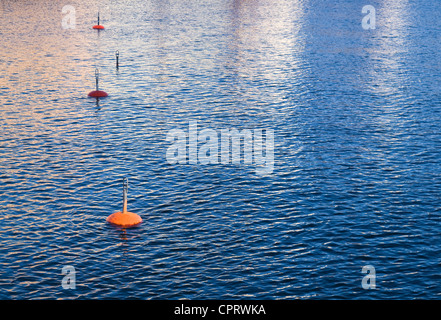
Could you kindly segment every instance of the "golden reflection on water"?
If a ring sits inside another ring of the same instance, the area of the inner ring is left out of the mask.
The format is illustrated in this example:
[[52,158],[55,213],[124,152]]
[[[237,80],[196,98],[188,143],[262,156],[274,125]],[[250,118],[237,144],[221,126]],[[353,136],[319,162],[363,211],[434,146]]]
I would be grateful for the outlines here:
[[[91,59],[91,54],[81,21],[80,16],[76,29],[63,29],[61,23],[62,17],[60,4],[44,1],[36,2],[8,2],[2,6],[8,6],[7,14],[4,9],[1,29],[2,39],[0,45],[4,59],[0,60],[3,76],[0,80],[0,87],[8,87],[8,92],[0,96],[1,102],[8,96],[17,97],[24,94],[41,94],[47,99],[67,97],[70,90],[79,90],[90,79],[90,72],[83,62]],[[67,88],[61,86],[67,79],[73,87]],[[41,100],[37,99],[32,103],[34,107]],[[78,4],[78,12],[84,12]],[[17,21],[21,21],[21,26],[17,28]]]
[[[81,4],[77,4],[77,10],[78,16],[76,29],[63,29],[61,24],[62,16],[60,3],[48,1],[24,2],[2,1],[2,22],[0,28],[1,37],[0,47],[2,54],[0,60],[0,111],[3,133],[11,138],[12,147],[14,143],[14,137],[26,136],[28,140],[46,135],[57,140],[64,131],[74,130],[80,124],[71,124],[71,120],[81,116],[81,109],[66,108],[66,104],[70,103],[76,99],[86,97],[87,93],[93,84],[93,50],[87,37],[97,36],[89,31],[90,26],[84,23],[86,8]],[[19,20],[21,27],[16,27]]]

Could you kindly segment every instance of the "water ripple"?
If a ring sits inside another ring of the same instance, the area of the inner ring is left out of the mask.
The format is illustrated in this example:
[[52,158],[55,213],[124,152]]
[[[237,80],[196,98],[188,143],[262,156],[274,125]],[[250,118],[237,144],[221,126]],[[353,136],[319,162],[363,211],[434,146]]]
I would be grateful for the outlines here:
[[[2,27],[0,91],[0,234],[1,299],[367,299],[439,298],[439,263],[440,183],[440,127],[441,121],[439,79],[440,44],[433,36],[440,33],[435,12],[439,12],[439,2],[380,4],[379,8],[387,21],[371,32],[362,29],[352,14],[360,11],[357,4],[339,0],[325,8],[317,1],[214,1],[207,4],[171,1],[167,6],[159,2],[133,4],[110,2],[100,9],[107,30],[99,34],[90,32],[97,1],[73,1],[78,15],[76,30],[52,28],[61,22],[46,12],[59,12],[58,4],[46,0],[35,4],[24,2],[7,2],[1,6]],[[189,121],[198,121],[199,129],[273,129],[275,133],[274,173],[264,177],[256,175],[255,166],[242,164],[194,165],[171,165],[166,162],[167,134],[171,129],[188,130]],[[125,230],[105,223],[106,216],[121,209],[121,178],[129,177],[129,210],[137,213],[145,220],[139,227]],[[94,67],[100,67],[101,85],[111,96],[98,102],[85,96],[94,87]],[[374,265],[377,273],[377,290],[362,290],[362,266]],[[76,290],[63,289],[61,269],[68,264],[76,268]],[[114,50],[120,50],[121,68],[115,69]]]

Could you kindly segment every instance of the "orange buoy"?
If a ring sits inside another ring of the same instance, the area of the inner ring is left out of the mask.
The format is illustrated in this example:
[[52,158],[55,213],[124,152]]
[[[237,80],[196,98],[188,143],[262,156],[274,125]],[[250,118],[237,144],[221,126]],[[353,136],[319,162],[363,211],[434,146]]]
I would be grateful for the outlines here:
[[104,29],[104,26],[100,25],[100,20],[99,13],[98,11],[97,25],[95,25],[91,28],[100,30]]
[[99,90],[99,70],[97,69],[95,70],[96,84],[96,89],[95,91],[91,91],[88,95],[89,97],[93,97],[98,98],[106,97],[109,95],[104,91]]
[[123,185],[123,211],[114,213],[109,216],[106,221],[112,224],[124,227],[130,227],[135,226],[141,223],[142,221],[141,217],[138,215],[134,213],[130,212],[127,211],[127,198],[128,182],[127,178],[124,178]]

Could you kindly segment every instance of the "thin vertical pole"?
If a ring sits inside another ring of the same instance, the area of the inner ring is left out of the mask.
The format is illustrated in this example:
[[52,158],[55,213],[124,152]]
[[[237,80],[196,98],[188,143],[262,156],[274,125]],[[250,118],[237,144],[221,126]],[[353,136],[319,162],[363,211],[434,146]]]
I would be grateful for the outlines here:
[[123,213],[127,213],[127,201],[128,183],[128,179],[126,178],[124,178],[123,183]]
[[96,83],[96,91],[99,91],[99,71],[97,67],[95,71]]

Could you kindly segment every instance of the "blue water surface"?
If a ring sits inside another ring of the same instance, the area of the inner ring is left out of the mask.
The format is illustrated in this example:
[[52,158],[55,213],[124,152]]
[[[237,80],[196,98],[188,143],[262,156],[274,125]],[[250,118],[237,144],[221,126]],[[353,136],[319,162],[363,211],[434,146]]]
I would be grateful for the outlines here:
[[[362,25],[364,0],[227,0],[197,1],[125,0],[19,1],[3,0],[0,5],[0,299],[439,299],[441,291],[441,40],[441,2],[437,0],[415,1],[375,0],[368,3],[375,8],[376,28],[365,30]],[[172,143],[165,138],[172,128],[188,131],[191,120],[201,129],[274,130],[274,170],[265,176],[256,173],[256,164],[170,164],[165,154]],[[105,223],[106,217],[122,207],[122,178],[129,178],[128,209],[144,218],[141,226],[124,230]],[[94,68],[100,69],[100,86],[110,97],[97,101],[86,96],[95,87]],[[76,273],[76,289],[63,289],[63,266],[74,266]],[[375,267],[376,289],[363,289],[363,266]],[[75,8],[75,29],[64,29],[62,8],[68,4]],[[92,30],[99,9],[104,31]],[[119,69],[115,67],[115,50],[119,50]]]

